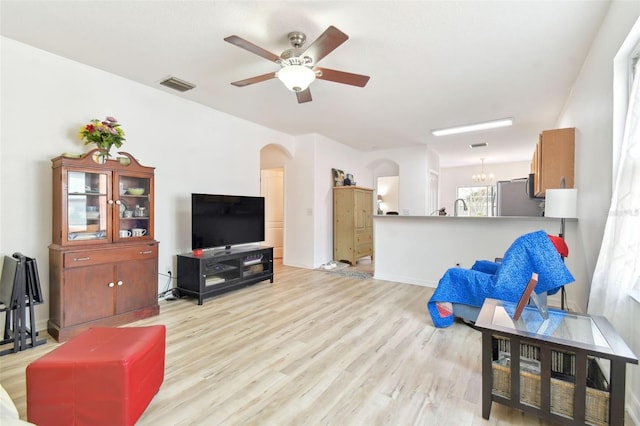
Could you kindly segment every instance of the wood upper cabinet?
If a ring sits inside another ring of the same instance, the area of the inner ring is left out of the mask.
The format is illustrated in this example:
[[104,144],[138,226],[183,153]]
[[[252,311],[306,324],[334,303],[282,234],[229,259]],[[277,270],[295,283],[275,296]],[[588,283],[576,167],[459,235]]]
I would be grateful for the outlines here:
[[351,186],[344,187],[334,187],[334,260],[339,261],[343,260],[355,264],[357,259],[368,256],[373,257],[373,189]]
[[534,176],[534,195],[538,197],[544,197],[547,189],[553,189],[560,188],[561,178],[565,177],[565,188],[574,188],[575,137],[575,128],[565,128],[544,131],[540,134],[538,143],[533,156],[531,164],[531,172]]
[[97,161],[95,149],[79,158],[56,157],[52,160],[53,178],[53,228],[52,243],[49,248],[50,274],[50,316],[47,327],[51,336],[62,342],[93,325],[117,325],[158,314],[160,309],[157,302],[158,262],[158,242],[154,240],[154,169],[141,165],[127,153],[121,160]]

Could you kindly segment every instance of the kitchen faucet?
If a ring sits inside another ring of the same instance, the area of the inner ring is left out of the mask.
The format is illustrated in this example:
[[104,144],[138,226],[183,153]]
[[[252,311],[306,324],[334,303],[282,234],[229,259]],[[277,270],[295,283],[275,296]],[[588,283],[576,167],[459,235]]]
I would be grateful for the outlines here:
[[458,201],[461,201],[463,206],[463,210],[465,211],[469,210],[468,209],[466,202],[465,203],[464,199],[459,198],[454,201],[454,216],[458,216],[458,212],[457,205]]

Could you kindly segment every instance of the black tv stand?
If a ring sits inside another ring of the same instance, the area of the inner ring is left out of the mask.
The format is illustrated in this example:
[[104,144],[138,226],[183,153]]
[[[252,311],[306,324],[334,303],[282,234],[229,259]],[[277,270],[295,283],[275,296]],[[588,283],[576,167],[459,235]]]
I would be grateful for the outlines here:
[[198,299],[198,305],[202,305],[204,299],[269,279],[272,284],[274,277],[273,268],[273,248],[261,246],[247,246],[231,247],[227,246],[224,250],[204,251],[200,256],[196,256],[192,253],[177,254],[177,289],[179,297],[190,296]]

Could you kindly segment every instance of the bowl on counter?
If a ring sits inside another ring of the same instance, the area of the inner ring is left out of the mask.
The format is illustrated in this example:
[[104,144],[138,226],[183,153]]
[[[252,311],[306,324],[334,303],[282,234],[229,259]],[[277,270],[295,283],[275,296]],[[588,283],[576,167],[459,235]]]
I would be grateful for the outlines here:
[[144,188],[130,188],[126,191],[131,195],[138,195],[136,196],[143,195],[145,191],[145,189]]

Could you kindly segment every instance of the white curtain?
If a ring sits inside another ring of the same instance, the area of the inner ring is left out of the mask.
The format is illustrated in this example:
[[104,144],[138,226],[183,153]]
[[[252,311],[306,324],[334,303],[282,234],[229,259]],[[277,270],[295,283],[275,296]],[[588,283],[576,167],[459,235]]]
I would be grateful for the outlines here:
[[599,257],[595,268],[588,308],[589,313],[607,317],[614,327],[626,340],[637,332],[637,324],[631,324],[631,310],[637,302],[631,300],[631,293],[640,289],[640,63],[635,68],[626,121],[618,170],[615,176],[612,198]]

